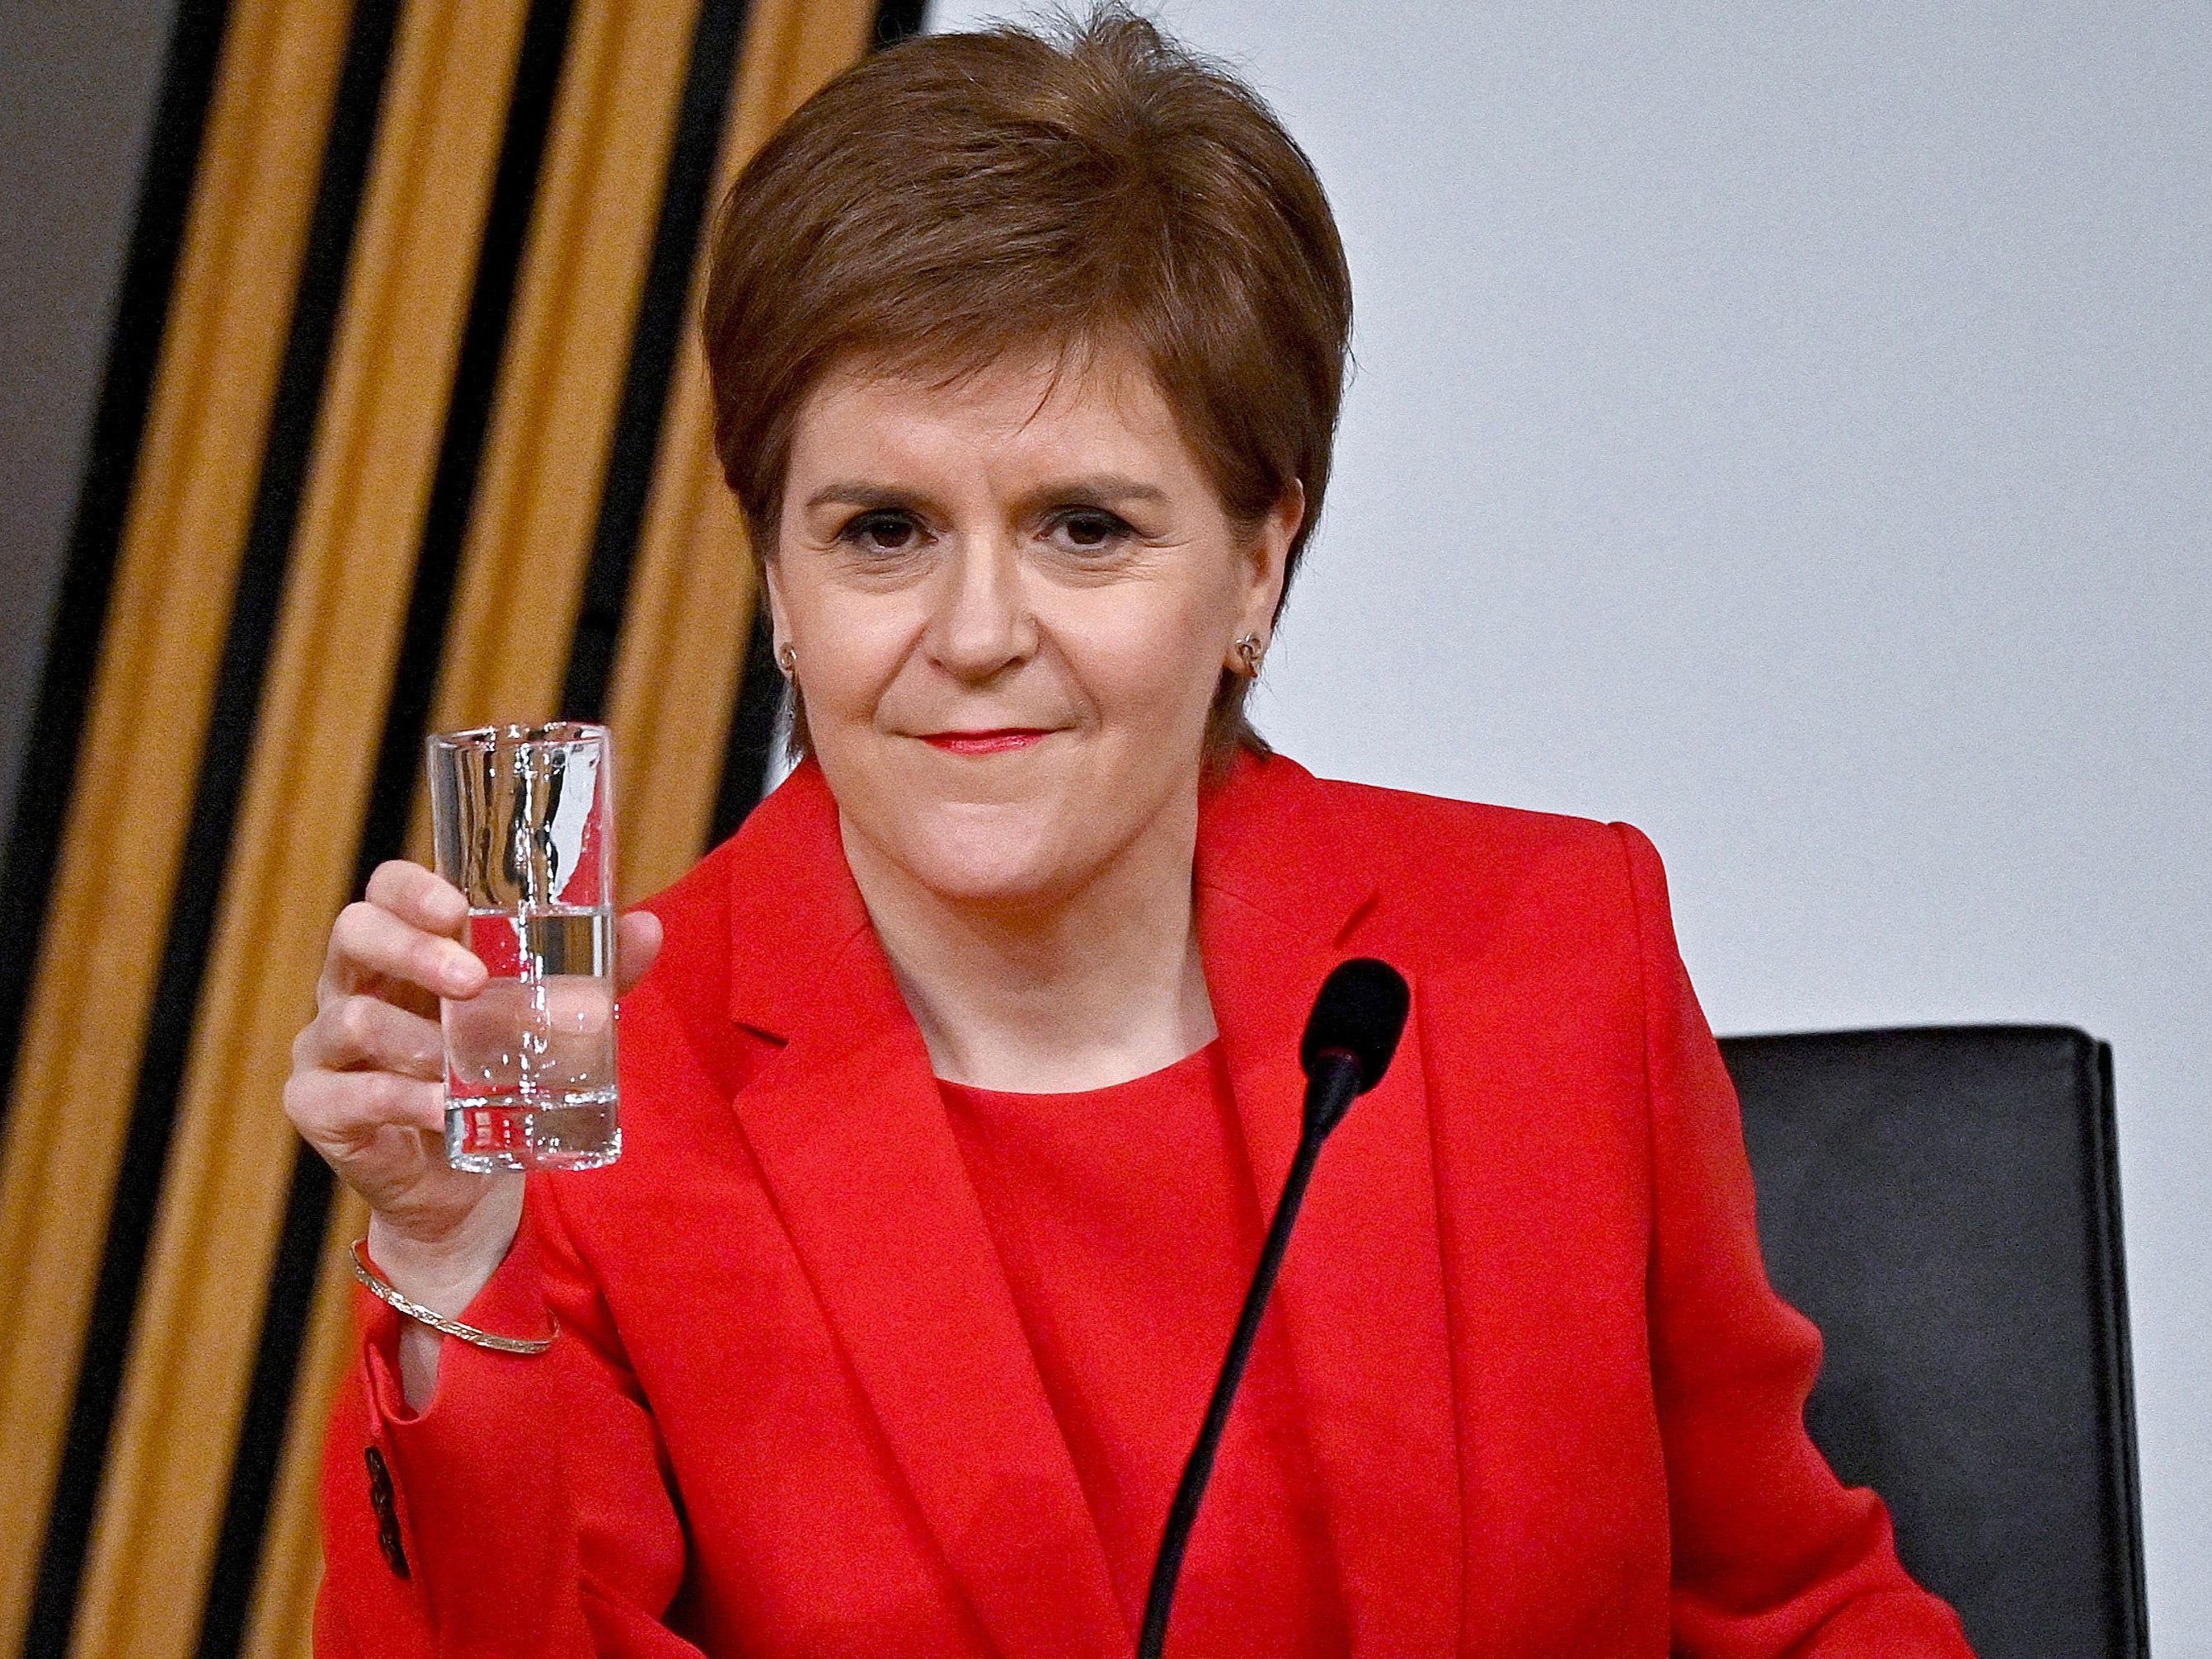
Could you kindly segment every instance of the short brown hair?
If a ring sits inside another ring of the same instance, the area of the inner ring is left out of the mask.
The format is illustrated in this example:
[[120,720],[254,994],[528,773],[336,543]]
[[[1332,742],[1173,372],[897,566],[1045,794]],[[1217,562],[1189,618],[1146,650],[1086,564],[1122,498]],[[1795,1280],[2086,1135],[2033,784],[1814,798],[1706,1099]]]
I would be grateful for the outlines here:
[[[917,38],[862,61],[811,98],[743,169],[714,227],[703,320],[720,463],[762,554],[770,554],[795,416],[805,396],[831,368],[859,360],[896,372],[965,372],[1017,349],[1127,344],[1146,362],[1234,524],[1254,530],[1293,483],[1303,485],[1306,516],[1291,548],[1285,587],[1323,503],[1348,354],[1352,308],[1349,272],[1325,194],[1310,161],[1255,92],[1121,6],[1108,5],[1048,34],[1015,28]],[[1243,712],[1249,679],[1224,672],[1209,727],[1209,750],[1218,759],[1241,743],[1265,750]]]

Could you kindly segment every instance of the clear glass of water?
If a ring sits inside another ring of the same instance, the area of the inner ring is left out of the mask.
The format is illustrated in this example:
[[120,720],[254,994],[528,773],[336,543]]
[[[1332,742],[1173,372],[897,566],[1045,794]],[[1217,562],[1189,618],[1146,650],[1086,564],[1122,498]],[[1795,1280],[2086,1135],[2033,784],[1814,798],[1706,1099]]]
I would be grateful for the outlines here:
[[455,1168],[479,1170],[594,1168],[619,1156],[614,963],[612,757],[605,728],[567,721],[550,725],[490,726],[433,736],[426,743],[437,871],[468,898],[467,944],[489,968],[490,979],[474,999],[443,1001],[447,1156]]

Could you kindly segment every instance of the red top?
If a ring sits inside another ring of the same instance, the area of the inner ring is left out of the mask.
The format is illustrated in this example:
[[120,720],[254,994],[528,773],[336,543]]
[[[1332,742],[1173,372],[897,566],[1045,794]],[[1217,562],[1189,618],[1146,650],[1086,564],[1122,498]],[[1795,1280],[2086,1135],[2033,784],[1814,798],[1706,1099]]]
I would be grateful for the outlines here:
[[[1253,1190],[1272,1205],[1299,1136],[1298,1041],[1316,988],[1346,957],[1377,956],[1408,978],[1412,1016],[1389,1073],[1330,1136],[1267,1316],[1298,1406],[1348,1654],[1361,1659],[1506,1655],[1528,1659],[1958,1659],[1967,1651],[1954,1613],[1903,1571],[1878,1498],[1840,1485],[1803,1429],[1820,1337],[1767,1284],[1734,1091],[1678,957],[1658,855],[1634,830],[1318,780],[1282,757],[1248,760],[1201,799],[1194,884],[1197,939]],[[327,1659],[904,1656],[908,1659],[1126,1659],[1133,1643],[1116,1557],[1057,1413],[917,1029],[843,859],[836,800],[810,762],[655,908],[667,931],[661,959],[622,1006],[623,1159],[605,1170],[531,1178],[515,1248],[463,1317],[483,1329],[558,1338],[533,1358],[447,1341],[432,1402],[410,1413],[396,1376],[396,1315],[363,1291],[358,1368],[339,1395],[323,1472],[325,1560],[316,1648]]]
[[[1164,1522],[1235,1323],[1265,1228],[1218,1044],[1157,1073],[1111,1088],[1059,1094],[1017,1094],[943,1083],[952,1127],[1041,1378],[1101,1538],[1116,1595],[1133,1632],[1139,1626]],[[1272,1659],[1343,1652],[1347,1643],[1318,1492],[1279,1328],[1271,1320],[1261,1328],[1178,1583],[1171,1641],[1177,1652]]]

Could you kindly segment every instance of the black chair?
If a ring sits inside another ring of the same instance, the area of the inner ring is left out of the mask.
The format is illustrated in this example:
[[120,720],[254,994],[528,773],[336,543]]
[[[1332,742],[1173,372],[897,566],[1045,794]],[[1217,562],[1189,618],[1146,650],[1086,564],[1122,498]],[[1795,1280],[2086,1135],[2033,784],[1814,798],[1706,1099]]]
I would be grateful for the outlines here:
[[2109,1048],[2076,1030],[2057,1028],[1966,1027],[1733,1038],[1721,1045],[1741,1094],[1764,1246],[1774,1284],[1824,1332],[1826,1360],[1806,1413],[1809,1431],[1847,1484],[1872,1486],[1890,1504],[1907,1568],[1957,1608],[1982,1659],[2140,1659],[2148,1655]]

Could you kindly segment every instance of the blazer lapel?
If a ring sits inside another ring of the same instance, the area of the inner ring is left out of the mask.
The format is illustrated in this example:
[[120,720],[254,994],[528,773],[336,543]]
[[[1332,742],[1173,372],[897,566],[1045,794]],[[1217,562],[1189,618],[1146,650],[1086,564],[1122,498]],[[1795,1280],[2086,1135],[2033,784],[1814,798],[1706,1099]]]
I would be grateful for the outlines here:
[[788,1041],[736,1097],[733,1104],[793,1246],[922,1515],[989,1638],[1003,1654],[1122,1654],[1130,1644],[1099,1540],[948,1123],[927,1052],[850,882],[826,785],[809,765],[760,809],[759,854],[732,864],[732,1018]]
[[[1419,1028],[1423,1012],[1419,977],[1402,962],[1414,994],[1408,1029],[1382,1085],[1355,1103],[1323,1148],[1268,1316],[1283,1320],[1345,1595],[1354,1652],[1376,1656],[1448,1652],[1456,1645],[1461,1620],[1462,1522],[1457,1437],[1437,1198]],[[1329,969],[1358,951],[1358,923],[1374,898],[1368,862],[1331,835],[1310,777],[1285,760],[1245,767],[1202,816],[1198,892],[1201,951],[1263,1212],[1272,1212],[1296,1148],[1304,1084],[1297,1054],[1310,1000]]]

